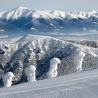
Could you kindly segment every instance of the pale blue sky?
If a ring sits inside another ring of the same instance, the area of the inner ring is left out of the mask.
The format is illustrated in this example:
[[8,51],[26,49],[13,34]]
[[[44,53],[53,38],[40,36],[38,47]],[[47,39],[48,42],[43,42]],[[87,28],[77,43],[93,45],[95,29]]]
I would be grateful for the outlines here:
[[80,10],[84,11],[91,10],[89,11],[94,10],[98,10],[98,0],[0,0],[0,11],[3,10],[10,10],[19,6],[23,6],[28,7],[32,9],[55,9],[59,10],[58,9],[67,11],[71,11],[75,10],[76,11],[80,11]]

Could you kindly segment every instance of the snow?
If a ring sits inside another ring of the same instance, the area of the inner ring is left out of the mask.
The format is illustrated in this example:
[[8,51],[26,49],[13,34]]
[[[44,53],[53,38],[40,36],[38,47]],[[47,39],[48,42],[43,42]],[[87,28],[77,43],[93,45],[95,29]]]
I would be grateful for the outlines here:
[[[34,98],[36,97],[40,98],[45,98],[49,97],[54,98],[90,98],[97,98],[98,96],[97,90],[98,82],[97,84],[98,78],[97,73],[98,63],[98,42],[94,39],[98,39],[97,31],[98,31],[97,27],[98,21],[98,13],[97,11],[85,12],[66,12],[58,10],[51,11],[49,10],[32,10],[28,8],[23,7],[19,7],[9,11],[4,11],[0,12],[0,26],[3,28],[0,28],[0,34],[2,35],[2,33],[7,34],[5,33],[11,30],[15,27],[14,30],[19,29],[18,36],[13,37],[6,35],[0,36],[0,87],[4,86],[5,88],[1,88],[0,91],[0,98],[7,98],[5,97],[14,98],[25,98],[30,97]],[[47,35],[47,32],[52,35],[52,34],[56,34],[56,38],[48,36],[47,36],[27,34],[30,30],[30,33],[37,33],[39,32],[44,34]],[[71,31],[73,32],[68,35],[64,35],[63,32],[65,33],[68,29],[68,26]],[[24,29],[28,31],[24,36],[20,35],[20,31],[24,33]],[[77,29],[84,32],[86,33],[79,33]],[[73,34],[75,29],[77,31],[75,35]],[[3,80],[3,84],[5,85],[2,85],[2,79]],[[28,82],[30,83],[23,83],[25,82],[29,81]],[[90,40],[93,38],[93,41]],[[66,75],[66,74],[70,74],[71,75]],[[61,66],[58,65],[60,64]],[[93,70],[95,71],[90,71]],[[42,80],[44,81],[39,81]],[[17,84],[19,85],[14,85]]]
[[21,17],[28,17],[26,16],[30,15],[31,11],[29,8],[23,7],[19,7],[17,8],[16,8],[8,12],[6,11],[0,12],[0,18],[3,19],[7,19],[7,21],[11,19],[15,19],[15,20]]
[[[91,70],[92,69],[98,68],[98,61],[97,63],[98,55],[98,47],[94,48],[96,47],[87,46],[87,42],[85,42],[85,40],[83,45],[80,43],[76,41],[74,43],[70,41],[70,42],[58,39],[53,37],[47,36],[35,35],[29,34],[24,36],[12,38],[7,38],[1,39],[0,50],[0,59],[1,65],[2,67],[0,68],[1,70],[1,75],[5,72],[12,71],[15,76],[13,82],[17,83],[20,82],[25,82],[28,80],[27,78],[29,74],[25,73],[24,69],[28,66],[28,68],[26,69],[30,70],[29,67],[29,65],[36,66],[36,72],[35,70],[33,75],[33,69],[31,72],[30,77],[31,75],[33,79],[37,81],[42,79],[50,78],[48,74],[49,74],[48,72],[52,73],[51,72],[52,69],[56,71],[54,72],[53,73],[53,77],[57,77],[63,75],[79,71]],[[59,58],[58,62],[56,64],[60,63],[61,61],[61,66],[59,66],[50,63],[51,59],[53,59],[53,57]],[[53,66],[50,65],[54,65],[55,65],[55,67]],[[2,69],[3,66],[4,69]],[[96,44],[96,41],[95,42]],[[90,45],[90,42],[89,43]],[[92,45],[92,42],[91,43]],[[50,66],[50,69],[49,67]],[[25,78],[22,78],[23,77]]]
[[5,17],[3,16],[6,12],[7,11],[2,11],[1,13],[0,11],[0,18]]
[[[85,19],[83,18],[88,18],[92,16],[97,16],[97,11],[83,12],[74,12],[76,13],[72,12],[66,12],[58,10],[50,11],[52,10],[32,10],[32,17],[35,18],[45,18],[49,19],[50,18],[54,19],[55,18],[60,18],[62,19],[65,18],[68,14],[70,17],[71,18],[78,18],[76,19],[80,18]],[[3,14],[6,13],[8,14],[6,14],[7,16],[6,15],[7,19],[12,19],[10,18],[16,19],[23,16],[28,12],[26,11],[31,12],[31,8],[30,10],[29,8],[20,6],[21,7],[18,7],[8,12],[4,11],[0,12],[0,17],[3,17]],[[69,17],[66,17],[68,18],[69,18]]]
[[[54,18],[61,19],[65,18],[72,19],[78,19],[79,18],[84,19],[94,16],[96,16],[97,12],[98,11],[84,12],[78,12],[76,13],[72,12],[74,13],[70,12],[66,13],[66,12],[58,10],[53,11],[47,10],[35,10],[34,12],[33,10],[33,14],[32,17],[35,18],[44,18],[51,19],[49,18],[54,19]],[[68,18],[68,16],[69,16],[69,17]]]
[[25,68],[25,72],[27,77],[28,82],[35,82],[36,81],[36,77],[35,72],[36,74],[35,70],[36,72],[36,67],[31,65],[29,65]]
[[14,75],[12,72],[9,72],[5,73],[2,77],[2,78],[4,86],[5,87],[10,87],[12,85],[12,81],[15,76]]
[[62,32],[60,33],[76,32],[80,32],[78,31],[82,32],[83,31],[87,33],[87,31],[98,31],[97,27],[98,21],[97,22],[98,18],[98,13],[97,11],[83,12],[66,12],[58,10],[32,10],[28,8],[23,7],[20,7],[16,8],[10,11],[6,11],[0,12],[0,25],[2,25],[4,29],[9,30],[9,29],[12,30],[13,28],[13,26],[16,30],[18,29],[19,31],[28,30],[33,33],[42,33],[46,34],[47,32],[51,34],[51,33],[55,33]]
[[[20,7],[16,8],[16,11],[14,11],[14,14],[13,19],[18,19],[20,17],[24,17],[22,16],[27,17],[30,13],[30,9],[25,7]],[[25,14],[26,12],[27,14]],[[29,13],[27,13],[27,12],[28,12]],[[10,14],[10,13],[9,12],[9,14]]]
[[98,68],[97,70],[88,71],[86,72],[80,73],[76,74],[78,73],[73,74],[60,77],[50,79],[42,81],[40,81],[32,83],[26,83],[14,86],[7,88],[1,88],[0,91],[0,98],[42,98],[40,97],[44,98],[48,98],[46,97],[51,98],[97,98],[98,96],[97,90],[98,88],[98,74],[97,76],[98,72]]
[[74,57],[74,61],[76,68],[77,72],[81,72],[82,70],[82,64],[84,60],[85,54],[84,52],[77,50],[76,52],[75,50]]
[[0,29],[0,32],[5,32],[5,30],[4,29]]
[[32,17],[35,18],[44,18],[49,19],[52,18],[50,19],[58,18],[62,18],[60,19],[65,18],[65,13],[62,11],[56,11],[42,10],[38,10],[40,11],[37,10],[35,11],[33,11],[33,13]]
[[48,73],[47,72],[48,78],[52,78],[57,77],[58,73],[57,71],[58,67],[58,64],[62,63],[61,62],[59,58],[54,57],[54,59],[53,57],[50,61],[50,65]]

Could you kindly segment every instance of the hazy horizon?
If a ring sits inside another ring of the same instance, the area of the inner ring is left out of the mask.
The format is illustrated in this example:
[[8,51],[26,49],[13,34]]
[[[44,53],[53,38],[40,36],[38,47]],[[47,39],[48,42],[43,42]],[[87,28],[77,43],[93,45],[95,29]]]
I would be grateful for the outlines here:
[[33,10],[34,9],[40,9],[53,10],[57,10],[72,11],[87,11],[98,10],[98,5],[97,7],[98,1],[98,0],[81,0],[83,1],[79,0],[72,0],[74,1],[70,0],[39,0],[41,1],[37,0],[32,0],[34,1],[30,0],[2,0],[2,1],[0,0],[0,11],[6,10],[9,11],[7,10],[12,10],[14,8],[21,6],[27,7]]

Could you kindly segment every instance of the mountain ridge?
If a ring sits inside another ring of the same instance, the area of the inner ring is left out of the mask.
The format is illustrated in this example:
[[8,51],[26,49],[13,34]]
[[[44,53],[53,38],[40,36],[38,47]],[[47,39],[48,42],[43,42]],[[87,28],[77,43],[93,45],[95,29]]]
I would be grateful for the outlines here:
[[[9,30],[11,31],[12,29],[15,30],[19,29],[19,31],[23,30],[24,31],[28,31],[32,33],[46,33],[46,35],[48,31],[48,33],[52,32],[56,33],[57,32],[62,32],[64,33],[69,32],[73,31],[71,32],[76,32],[81,31],[79,32],[86,31],[84,32],[91,30],[98,30],[97,25],[98,27],[98,13],[97,11],[85,12],[76,12],[78,13],[70,12],[66,12],[58,10],[53,10],[55,11],[49,10],[32,10],[28,8],[23,7],[19,7],[14,9],[13,10],[4,12],[5,11],[1,12],[0,13],[0,26],[1,32],[3,28],[5,31]],[[14,29],[12,28],[14,27]]]

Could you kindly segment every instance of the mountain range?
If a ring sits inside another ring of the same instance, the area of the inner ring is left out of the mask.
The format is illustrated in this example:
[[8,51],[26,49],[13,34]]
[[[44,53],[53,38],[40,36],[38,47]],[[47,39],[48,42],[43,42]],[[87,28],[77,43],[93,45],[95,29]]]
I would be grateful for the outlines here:
[[94,31],[98,31],[98,13],[97,11],[85,12],[66,12],[58,10],[52,10],[54,11],[48,10],[32,10],[28,8],[24,7],[19,7],[14,9],[13,9],[9,11],[1,11],[0,14],[0,32],[17,31],[23,31],[27,33],[28,32],[37,34],[38,33],[45,33],[43,34],[51,33],[55,33],[59,32],[60,33],[77,32],[83,32]]

